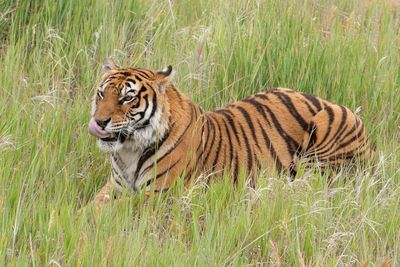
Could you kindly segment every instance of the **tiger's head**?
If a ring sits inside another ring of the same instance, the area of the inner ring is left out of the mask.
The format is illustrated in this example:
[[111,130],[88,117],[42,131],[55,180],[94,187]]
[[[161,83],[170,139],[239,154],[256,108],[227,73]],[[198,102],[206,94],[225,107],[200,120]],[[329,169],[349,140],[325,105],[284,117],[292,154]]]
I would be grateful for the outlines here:
[[93,100],[92,107],[92,116],[89,123],[89,133],[98,138],[98,144],[101,149],[111,152],[119,150],[124,147],[130,147],[134,149],[144,148],[155,142],[158,138],[162,138],[168,129],[169,106],[166,97],[166,88],[170,84],[172,77],[172,67],[170,66],[161,71],[153,71],[145,69],[133,68],[119,68],[111,59],[107,59],[102,68],[102,76],[101,81]]

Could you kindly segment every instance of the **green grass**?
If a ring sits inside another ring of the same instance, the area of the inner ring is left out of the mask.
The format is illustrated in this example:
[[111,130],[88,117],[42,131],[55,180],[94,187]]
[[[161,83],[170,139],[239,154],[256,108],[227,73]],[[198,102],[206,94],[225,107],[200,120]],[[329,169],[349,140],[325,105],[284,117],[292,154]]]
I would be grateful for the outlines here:
[[[120,1],[91,0],[85,1],[0,1],[0,265],[126,266],[145,265],[210,266],[256,264],[290,266],[330,266],[359,265],[378,266],[385,262],[395,266],[400,264],[400,127],[400,7],[397,1],[344,0],[340,1],[274,1],[213,1],[199,0],[177,1]],[[78,210],[89,201],[105,182],[109,173],[109,161],[87,133],[91,99],[97,84],[101,63],[108,55],[124,66],[138,66],[159,69],[171,63],[177,71],[175,85],[207,109],[212,109],[268,87],[278,86],[294,88],[321,96],[354,109],[361,106],[361,114],[377,148],[377,159],[366,169],[360,168],[353,173],[341,172],[331,187],[327,186],[325,177],[319,175],[317,170],[305,173],[302,177],[290,184],[285,177],[266,172],[260,176],[255,192],[242,185],[235,189],[227,178],[207,186],[200,183],[186,190],[179,185],[145,207],[142,193],[135,196],[124,195],[121,201],[108,204],[100,213],[88,210],[78,216]],[[371,166],[376,164],[376,173],[372,175]]]

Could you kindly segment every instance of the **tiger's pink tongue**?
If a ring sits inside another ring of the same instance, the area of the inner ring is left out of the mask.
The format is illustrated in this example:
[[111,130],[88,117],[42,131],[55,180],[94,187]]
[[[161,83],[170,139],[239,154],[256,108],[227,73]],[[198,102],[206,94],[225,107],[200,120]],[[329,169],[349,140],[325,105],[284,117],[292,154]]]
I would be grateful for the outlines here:
[[112,136],[110,135],[112,134],[102,129],[97,123],[94,118],[91,118],[90,122],[89,123],[89,133],[94,136],[100,138],[104,138]]

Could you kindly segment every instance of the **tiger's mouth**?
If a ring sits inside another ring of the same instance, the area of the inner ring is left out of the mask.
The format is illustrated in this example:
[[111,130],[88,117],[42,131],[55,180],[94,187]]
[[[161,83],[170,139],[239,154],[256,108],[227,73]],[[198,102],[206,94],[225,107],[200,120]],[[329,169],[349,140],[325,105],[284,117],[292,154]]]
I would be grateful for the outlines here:
[[102,142],[109,143],[109,144],[117,142],[122,143],[127,139],[128,135],[124,130],[117,131],[113,132],[112,131],[108,131],[100,127],[96,121],[92,118],[89,123],[89,133],[94,136],[101,140]]
[[118,142],[122,143],[127,139],[128,135],[122,132],[118,132],[116,133],[111,133],[110,136],[106,137],[100,138],[101,141],[109,143],[112,142]]
[[107,137],[105,138],[99,138],[104,142],[113,142],[118,141],[118,139],[114,137]]

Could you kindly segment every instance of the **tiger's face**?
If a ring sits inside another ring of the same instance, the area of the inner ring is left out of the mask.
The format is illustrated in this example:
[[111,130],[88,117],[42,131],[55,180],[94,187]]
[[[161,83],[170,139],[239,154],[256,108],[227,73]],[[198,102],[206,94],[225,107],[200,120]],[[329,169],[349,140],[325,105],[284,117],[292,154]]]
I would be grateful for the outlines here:
[[93,100],[92,113],[92,117],[89,123],[89,133],[98,138],[98,144],[101,149],[108,151],[117,151],[129,142],[131,146],[139,147],[148,145],[155,141],[156,135],[162,133],[168,126],[168,122],[166,122],[165,88],[170,79],[172,69],[171,65],[164,71],[155,72],[150,70],[131,68],[120,68],[108,59],[102,69],[103,75],[100,85]]

